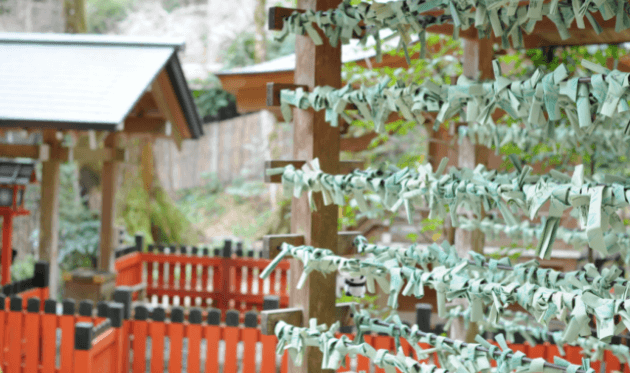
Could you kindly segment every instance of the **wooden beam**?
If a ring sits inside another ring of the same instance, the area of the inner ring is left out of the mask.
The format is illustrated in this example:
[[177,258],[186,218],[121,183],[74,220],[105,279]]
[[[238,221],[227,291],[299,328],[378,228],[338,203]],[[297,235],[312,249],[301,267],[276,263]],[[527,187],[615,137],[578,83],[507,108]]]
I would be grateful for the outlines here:
[[356,248],[353,242],[356,237],[362,234],[362,232],[356,231],[342,231],[338,233],[338,255],[352,255],[357,254]]
[[278,235],[265,235],[263,238],[263,251],[262,253],[264,258],[271,259],[275,258],[277,256],[279,248],[283,243],[287,243],[294,246],[300,246],[305,244],[304,235],[300,234],[280,234]]
[[164,119],[156,118],[134,117],[127,117],[124,122],[124,127],[123,132],[131,134],[147,134],[161,136],[170,136],[172,133],[172,125]]
[[352,308],[354,306],[358,308],[358,303],[338,303],[335,307],[336,314],[335,321],[339,321],[341,326],[350,326],[354,324],[353,319],[354,316]]
[[[305,10],[301,9],[290,8],[282,7],[270,7],[268,17],[268,30],[276,30],[278,31],[283,29],[284,19],[289,17],[295,12],[301,13],[305,13]],[[362,32],[358,34],[353,30],[352,38],[358,39],[362,38],[365,33],[365,28],[361,22],[358,27],[362,29]]]
[[[285,89],[295,90],[299,88],[303,88],[304,92],[309,92],[309,87],[305,85],[282,83],[268,82],[266,90],[266,101],[268,107],[275,107],[280,106],[280,92]],[[348,102],[347,107],[348,110],[357,110],[356,105]]]
[[[115,235],[115,226],[116,208],[115,198],[118,187],[118,171],[120,162],[114,159],[103,162],[102,175],[102,201],[101,220],[100,243],[100,254],[98,266],[100,270],[111,272],[115,272],[114,263],[114,254],[116,246]],[[120,140],[121,133],[111,133],[105,140],[105,146],[111,148],[116,148]]]
[[173,136],[179,150],[181,150],[182,142],[184,139],[188,139],[192,137],[186,120],[170,80],[165,70],[162,70],[154,82],[151,87],[151,92],[160,111],[171,123],[175,130],[173,132]]
[[268,30],[282,30],[284,21],[284,19],[292,15],[294,12],[303,13],[306,11],[302,9],[287,8],[285,7],[270,7],[268,15]]
[[[301,168],[307,162],[299,160],[273,160],[265,162],[265,170],[269,169],[286,167],[288,165],[293,165],[297,169]],[[339,174],[347,174],[353,171],[358,168],[362,168],[365,162],[359,161],[339,161]],[[281,175],[268,175],[265,172],[264,178],[265,183],[281,183]]]
[[108,162],[112,161],[117,162],[128,162],[128,153],[126,149],[122,148],[105,148],[97,149],[93,150],[89,148],[73,148],[72,153],[73,159],[80,161],[91,162]]
[[151,91],[146,91],[141,97],[136,104],[128,116],[134,117],[156,119],[166,119],[166,117],[161,113],[159,108]]
[[[40,229],[39,238],[39,259],[51,263],[49,276],[49,294],[52,299],[56,299],[58,282],[59,268],[57,264],[59,221],[59,203],[60,181],[60,161],[53,158],[42,162]],[[46,145],[49,146],[52,153],[56,153],[61,147],[61,143],[57,136],[57,130],[43,130],[43,140]]]
[[3,144],[2,144],[0,147],[0,157],[11,158],[29,158],[38,160],[44,162],[50,160],[50,147],[48,144],[34,145]]
[[[617,44],[625,42],[630,39],[630,30],[625,30],[621,32],[615,32],[616,19],[614,17],[608,20],[604,20],[601,13],[597,12],[592,15],[603,30],[599,35],[590,25],[588,19],[584,21],[587,26],[583,29],[579,29],[574,21],[568,29],[571,37],[563,41],[553,21],[545,17],[537,22],[533,33],[529,35],[522,35],[525,49],[539,48],[546,46],[560,46],[594,44]],[[270,30],[282,30],[284,19],[289,17],[295,12],[302,13],[306,10],[281,7],[270,7],[269,12],[268,26]],[[450,23],[427,27],[427,32],[452,36],[455,27]],[[472,27],[466,30],[460,30],[459,37],[463,39],[479,40],[476,28]],[[439,16],[445,13],[441,10],[434,10],[423,13],[425,15]],[[498,44],[501,49],[501,37],[495,37],[492,33],[491,37],[492,43]],[[519,6],[527,6],[529,1],[520,1]],[[359,35],[353,34],[354,38],[361,38],[364,32]],[[551,0],[544,0],[545,4]]]
[[[279,253],[280,248],[283,243],[287,243],[294,246],[300,246],[305,245],[305,239],[304,235],[298,234],[281,234],[279,235],[267,235],[263,237],[263,251],[262,253],[264,258],[273,260]],[[358,231],[343,231],[338,233],[338,242],[337,247],[338,255],[352,255],[356,254],[356,250],[353,244],[354,239],[362,233]]]
[[367,150],[372,141],[380,135],[375,132],[371,132],[358,137],[353,137],[341,138],[340,143],[340,151],[357,152]]
[[89,147],[85,148],[67,148],[63,147],[56,150],[49,158],[64,163],[76,161],[89,162],[105,162],[109,161],[124,162],[128,162],[128,153],[126,149],[122,148],[112,148],[90,149]]
[[301,87],[305,92],[309,92],[309,87],[305,85],[288,84],[282,83],[268,82],[266,88],[267,86],[266,94],[267,106],[271,107],[276,106],[280,106],[280,92],[285,89],[295,90]]
[[261,312],[261,331],[263,335],[274,335],[274,328],[279,321],[284,321],[289,324],[296,326],[303,326],[303,308],[284,308],[286,309],[266,310]]
[[[284,308],[286,309],[266,310],[261,312],[261,333],[264,335],[274,335],[274,330],[276,325],[280,320],[294,326],[300,326],[304,325],[303,316],[304,313],[302,308]],[[348,326],[353,325],[353,314],[352,307],[358,305],[355,303],[340,303],[335,305],[335,322],[339,321],[342,326]]]

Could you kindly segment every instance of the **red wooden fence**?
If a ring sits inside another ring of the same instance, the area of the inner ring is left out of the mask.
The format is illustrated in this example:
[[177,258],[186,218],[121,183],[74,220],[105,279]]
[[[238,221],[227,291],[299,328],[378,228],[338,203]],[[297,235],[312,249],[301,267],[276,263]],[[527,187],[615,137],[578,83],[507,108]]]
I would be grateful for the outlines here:
[[[41,302],[39,298],[33,297],[28,299],[17,296],[6,298],[2,295],[0,299],[0,334],[0,367],[4,373],[36,373],[85,372],[76,362],[84,359],[76,359],[75,344],[75,323],[80,322],[90,322],[96,325],[105,322],[107,318],[94,316],[86,314],[74,315],[74,301],[63,301],[64,315],[56,315],[57,303],[53,300]],[[61,332],[61,341],[57,343],[57,330]],[[96,346],[102,346],[105,342],[98,340]],[[42,312],[42,302],[44,306],[44,312]],[[112,369],[106,372],[114,372]]]
[[[105,319],[101,305],[95,317],[89,304],[82,303],[79,308],[80,315],[75,315],[74,301],[63,301],[63,315],[56,315],[57,303],[48,299],[42,313],[39,298],[30,298],[27,302],[27,309],[23,309],[23,298],[13,296],[9,302],[9,309],[0,309],[0,367],[4,373],[145,373],[149,367],[150,372],[163,373],[165,368],[170,372],[185,372],[264,373],[286,373],[288,355],[276,359],[276,337],[262,335],[257,325],[257,315],[254,311],[245,315],[245,325],[239,325],[239,314],[235,310],[226,314],[226,324],[221,324],[221,312],[213,309],[204,314],[198,309],[191,309],[187,322],[183,318],[184,308],[174,306],[170,320],[166,320],[164,308],[150,309],[144,306],[136,307],[133,319],[124,320],[123,304],[107,305],[108,315]],[[531,347],[527,343],[510,345],[511,349],[522,351],[529,357],[542,357],[549,361],[560,355],[557,346],[547,343]],[[366,335],[364,340],[377,349],[395,350],[394,339],[386,336]],[[365,356],[354,359],[346,358],[346,366],[337,372],[370,370],[372,364]],[[605,352],[605,373],[622,370],[629,373],[628,366],[622,366],[610,352]],[[579,347],[565,346],[566,360],[576,364],[581,364],[581,351]],[[401,345],[405,353],[415,358],[415,350],[402,338]],[[436,356],[432,356],[422,361],[439,365]],[[595,362],[591,365],[600,373],[601,362]],[[0,296],[0,305],[6,305],[6,300]],[[57,340],[57,330],[61,331],[61,339]],[[376,368],[375,373],[383,373],[382,368]],[[354,335],[346,334],[351,340]]]
[[[162,372],[166,365],[170,372],[182,372],[182,361],[187,361],[186,372],[190,373],[207,372],[219,372],[221,367],[224,373],[287,373],[287,353],[278,360],[274,357],[277,340],[275,336],[262,335],[259,328],[234,324],[238,317],[226,317],[228,324],[218,325],[219,315],[207,316],[209,322],[201,322],[201,313],[189,322],[176,321],[155,321],[144,312],[141,320],[129,320],[131,333],[138,343],[133,343],[133,356],[130,363],[130,373],[144,373],[148,367],[151,372]],[[560,356],[557,346],[547,343],[535,346],[524,344],[510,344],[511,350],[524,352],[528,357],[541,357],[552,363],[556,355],[575,364],[581,364],[582,355],[579,347],[565,346],[566,356]],[[393,337],[376,335],[366,335],[364,340],[376,349],[387,349],[395,353],[395,343]],[[373,363],[365,357],[357,357],[355,361],[347,356],[346,367],[339,368],[338,372],[345,372],[351,369],[369,372]],[[605,372],[610,373],[621,370],[619,359],[607,351],[605,355],[606,367]],[[415,352],[406,340],[400,339],[401,346],[407,355],[417,359]],[[436,353],[421,362],[439,365]],[[150,337],[153,342],[149,359],[146,341]],[[165,337],[170,339],[170,348],[165,352]],[[592,366],[600,373],[600,362],[593,362]],[[188,341],[187,348],[183,348],[182,342],[185,337]],[[385,373],[382,368],[375,367],[375,373]],[[421,344],[422,349],[429,349],[428,345]],[[625,366],[623,372],[630,373],[629,368]],[[246,316],[246,322],[255,320]],[[351,340],[355,336],[346,334]],[[257,359],[256,350],[259,355]]]
[[268,290],[265,289],[265,280],[258,278],[258,274],[269,264],[271,260],[231,256],[232,257],[207,256],[207,251],[190,250],[185,253],[170,253],[168,248],[158,246],[149,252],[131,252],[116,259],[115,266],[118,273],[116,286],[129,286],[134,288],[133,299],[140,300],[142,291],[146,291],[146,300],[150,302],[156,297],[158,303],[170,306],[183,305],[218,308],[224,311],[236,309],[242,312],[252,310],[255,306],[258,310],[262,309],[264,295],[279,295],[281,308],[288,306],[287,282],[289,265],[288,261],[282,261],[268,280]]

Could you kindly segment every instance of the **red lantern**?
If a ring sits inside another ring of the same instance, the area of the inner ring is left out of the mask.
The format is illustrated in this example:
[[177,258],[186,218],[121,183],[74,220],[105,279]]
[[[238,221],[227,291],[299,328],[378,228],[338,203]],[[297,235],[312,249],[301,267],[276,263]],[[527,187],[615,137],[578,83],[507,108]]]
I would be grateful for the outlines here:
[[12,260],[12,242],[13,216],[26,215],[31,213],[24,208],[25,190],[28,184],[37,182],[35,171],[35,164],[31,162],[5,161],[0,161],[0,214],[3,218],[2,235],[2,253],[1,257],[2,277],[2,286],[11,282],[10,272],[10,268]]

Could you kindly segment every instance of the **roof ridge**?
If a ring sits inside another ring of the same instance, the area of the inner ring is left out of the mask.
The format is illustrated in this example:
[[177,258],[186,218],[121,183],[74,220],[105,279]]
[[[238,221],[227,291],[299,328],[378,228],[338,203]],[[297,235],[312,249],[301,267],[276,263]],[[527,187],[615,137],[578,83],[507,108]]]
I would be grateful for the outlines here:
[[0,32],[0,43],[33,44],[80,45],[87,45],[143,47],[170,47],[180,51],[184,49],[185,43],[182,39],[149,37],[137,37],[122,35],[81,34],[43,33]]

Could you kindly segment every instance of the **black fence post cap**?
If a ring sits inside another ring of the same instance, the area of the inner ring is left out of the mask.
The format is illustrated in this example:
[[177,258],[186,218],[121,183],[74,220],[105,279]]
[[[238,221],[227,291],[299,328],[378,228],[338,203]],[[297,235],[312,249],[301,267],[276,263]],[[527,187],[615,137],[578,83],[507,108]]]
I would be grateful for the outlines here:
[[144,321],[146,321],[149,317],[149,309],[144,305],[138,305],[135,307],[134,318],[135,320]]
[[114,302],[123,304],[124,308],[124,319],[128,320],[131,316],[131,312],[132,294],[131,288],[126,286],[121,286],[116,288],[114,292],[113,297]]
[[224,242],[223,252],[222,253],[223,257],[230,257],[232,253],[232,241],[228,239],[227,238]]
[[97,317],[101,317],[104,318],[108,317],[108,302],[104,301],[99,301],[97,304]]
[[208,310],[207,319],[207,323],[210,325],[219,325],[221,320],[221,313],[220,309],[212,308]]
[[79,304],[79,315],[83,316],[87,316],[91,317],[93,312],[94,304],[95,303],[91,300],[81,300]]
[[75,350],[90,350],[92,346],[93,324],[84,322],[78,322],[75,327]]
[[38,313],[40,310],[40,305],[41,303],[39,298],[35,297],[33,298],[29,298],[27,301],[27,311],[31,313]]
[[48,262],[42,261],[38,261],[35,265],[34,271],[33,282],[34,287],[44,288],[49,286],[49,280],[50,266]]
[[201,324],[202,320],[202,313],[201,309],[197,308],[194,308],[190,310],[189,317],[189,322],[192,324]]
[[150,316],[153,321],[164,322],[166,318],[166,313],[164,308],[160,307],[157,307],[153,309],[153,311]]
[[111,323],[112,327],[118,328],[121,327],[124,319],[124,306],[119,303],[112,303],[114,302],[108,304],[107,315]]
[[258,327],[258,313],[254,311],[250,311],[245,314],[245,318],[244,323],[245,327],[254,328]]
[[238,326],[239,324],[239,312],[235,310],[228,310],[226,313],[226,325],[229,326]]
[[426,332],[430,332],[431,328],[431,321],[432,305],[424,303],[417,303],[416,306],[416,323],[420,331]]
[[57,302],[53,299],[47,299],[44,304],[44,312],[47,314],[56,314],[57,312]]
[[179,306],[177,306],[172,308],[171,313],[171,322],[179,323],[183,323],[184,321],[184,311],[183,307]]
[[268,295],[263,297],[263,310],[272,310],[279,309],[280,307],[280,297],[276,295]]
[[75,313],[75,306],[76,304],[74,299],[64,299],[62,303],[63,311],[63,315],[74,315]]

